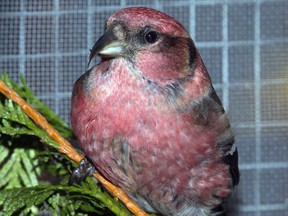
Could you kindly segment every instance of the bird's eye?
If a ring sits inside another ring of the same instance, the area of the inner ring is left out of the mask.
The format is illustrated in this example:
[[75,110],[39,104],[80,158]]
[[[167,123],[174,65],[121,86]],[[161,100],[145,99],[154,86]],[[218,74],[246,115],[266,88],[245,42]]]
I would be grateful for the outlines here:
[[144,37],[145,37],[145,41],[147,41],[147,42],[152,44],[153,43],[157,41],[158,37],[157,32],[155,31],[150,31],[146,33]]

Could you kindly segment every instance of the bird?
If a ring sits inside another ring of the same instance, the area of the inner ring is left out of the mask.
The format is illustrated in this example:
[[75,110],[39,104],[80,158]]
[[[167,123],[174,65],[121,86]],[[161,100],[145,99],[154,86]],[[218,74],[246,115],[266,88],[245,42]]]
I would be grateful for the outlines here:
[[[235,186],[239,183],[238,154],[234,141],[235,133],[230,124],[229,117],[222,104],[212,84],[210,76],[192,39],[188,32],[179,21],[160,11],[145,7],[128,7],[117,11],[108,18],[103,35],[96,42],[90,52],[88,66],[94,58],[99,57],[101,62],[84,73],[74,84],[71,102],[71,125],[76,136],[87,159],[84,164],[89,163],[100,173],[117,186],[123,189],[131,199],[147,212],[163,215],[192,216],[225,215],[225,204],[231,195]],[[74,177],[80,173],[76,169]]]

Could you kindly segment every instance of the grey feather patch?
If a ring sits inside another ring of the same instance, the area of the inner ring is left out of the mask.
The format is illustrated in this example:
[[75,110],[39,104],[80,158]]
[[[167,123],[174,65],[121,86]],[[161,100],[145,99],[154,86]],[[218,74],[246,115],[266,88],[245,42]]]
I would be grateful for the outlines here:
[[179,96],[179,94],[183,92],[183,87],[182,89],[181,82],[179,81],[172,83],[165,86],[165,91],[168,92],[169,96],[175,97]]
[[128,144],[128,142],[126,139],[121,146],[121,162],[122,168],[126,175],[128,174],[127,172],[133,160],[132,159],[132,155],[130,153],[130,148]]

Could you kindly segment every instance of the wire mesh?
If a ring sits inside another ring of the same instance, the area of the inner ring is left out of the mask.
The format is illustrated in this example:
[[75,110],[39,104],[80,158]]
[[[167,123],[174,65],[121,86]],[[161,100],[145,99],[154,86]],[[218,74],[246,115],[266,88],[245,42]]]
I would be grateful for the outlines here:
[[237,134],[236,140],[240,154],[241,184],[237,187],[230,204],[231,215],[259,216],[270,215],[288,215],[288,60],[288,2],[284,0],[185,0],[178,1],[166,0],[120,0],[98,1],[88,0],[84,1],[56,0],[39,1],[35,0],[1,0],[0,13],[0,71],[6,71],[14,80],[19,81],[20,74],[24,74],[33,91],[69,124],[70,100],[73,83],[86,69],[89,50],[103,31],[106,19],[115,11],[123,7],[139,5],[151,7],[161,10],[178,19],[190,32],[211,75],[216,90],[222,99],[224,106],[229,112]]

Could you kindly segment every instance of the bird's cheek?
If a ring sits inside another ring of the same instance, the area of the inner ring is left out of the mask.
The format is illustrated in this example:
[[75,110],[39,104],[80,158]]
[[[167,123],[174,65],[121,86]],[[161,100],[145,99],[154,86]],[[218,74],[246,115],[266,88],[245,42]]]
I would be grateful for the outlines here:
[[136,59],[135,65],[139,68],[142,73],[143,76],[159,84],[164,86],[170,83],[174,82],[178,79],[181,72],[174,61],[169,58],[169,56],[166,56],[161,53],[139,53]]

